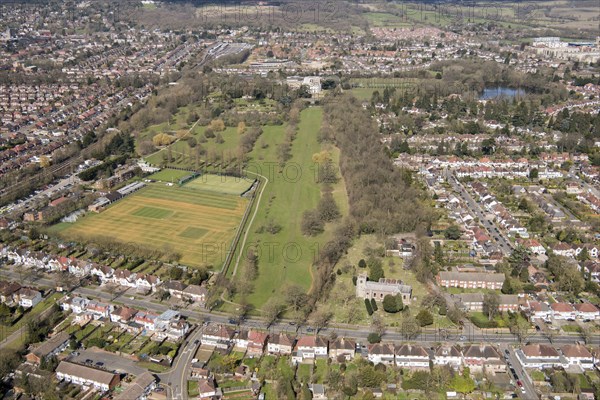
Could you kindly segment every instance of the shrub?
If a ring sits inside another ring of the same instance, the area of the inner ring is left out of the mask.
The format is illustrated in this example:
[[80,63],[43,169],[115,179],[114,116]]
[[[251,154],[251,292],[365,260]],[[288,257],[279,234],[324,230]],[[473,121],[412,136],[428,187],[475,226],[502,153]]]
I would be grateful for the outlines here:
[[373,310],[373,311],[377,311],[378,309],[377,303],[376,302],[374,298],[372,298],[371,301],[371,306]]
[[367,299],[364,300],[366,309],[369,316],[371,316],[373,314],[373,310],[370,301]]

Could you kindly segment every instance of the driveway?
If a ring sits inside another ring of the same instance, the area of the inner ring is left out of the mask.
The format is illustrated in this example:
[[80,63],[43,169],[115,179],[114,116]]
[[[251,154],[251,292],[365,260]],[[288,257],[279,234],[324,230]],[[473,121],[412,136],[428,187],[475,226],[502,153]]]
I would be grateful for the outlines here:
[[[92,360],[93,362],[90,366],[104,369],[108,371],[115,371],[121,373],[126,373],[137,376],[147,370],[138,366],[137,366],[133,360],[99,349],[93,348],[80,351],[78,356],[69,358],[69,361],[84,364],[86,359]],[[101,367],[96,365],[97,362],[105,363]]]

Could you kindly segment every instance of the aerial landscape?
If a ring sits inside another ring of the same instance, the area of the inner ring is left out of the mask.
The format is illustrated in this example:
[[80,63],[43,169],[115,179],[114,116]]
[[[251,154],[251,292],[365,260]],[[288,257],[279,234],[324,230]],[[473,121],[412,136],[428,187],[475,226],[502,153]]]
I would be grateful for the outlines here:
[[356,399],[444,400],[455,399],[600,400],[600,3],[596,0],[312,0],[121,0],[74,1],[18,0],[0,4],[0,398],[13,400]]

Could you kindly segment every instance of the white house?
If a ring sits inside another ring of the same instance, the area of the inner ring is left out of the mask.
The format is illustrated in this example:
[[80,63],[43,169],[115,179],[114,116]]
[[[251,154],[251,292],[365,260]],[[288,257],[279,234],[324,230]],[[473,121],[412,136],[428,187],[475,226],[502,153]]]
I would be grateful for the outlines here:
[[583,369],[593,369],[595,360],[593,356],[587,348],[582,345],[578,344],[576,345],[565,345],[561,347],[561,351],[564,357],[567,361],[569,365],[575,365],[579,366]]
[[318,357],[327,357],[328,353],[328,342],[319,336],[301,336],[297,342],[292,355],[292,362],[296,364],[308,360],[312,360]]
[[554,347],[544,344],[530,344],[520,347],[515,353],[521,364],[526,368],[534,368],[538,369],[543,368],[551,368],[555,366],[566,366],[566,361]]
[[36,290],[28,288],[22,288],[18,291],[19,301],[19,305],[24,308],[31,308],[38,304],[42,300],[42,296],[40,292]]
[[600,309],[594,305],[586,302],[587,303],[578,303],[574,305],[576,312],[576,318],[584,320],[593,320],[600,319]]
[[61,308],[65,311],[71,310],[75,314],[79,314],[85,311],[90,300],[86,298],[78,297],[74,297],[70,298],[66,298],[61,304]]
[[450,365],[453,369],[458,370],[462,364],[462,354],[460,350],[457,346],[446,345],[442,345],[436,349],[434,354],[433,361],[434,365]]
[[368,346],[368,359],[375,364],[380,364],[393,365],[395,360],[394,347],[392,344],[386,344],[378,343],[376,344],[372,344]]
[[234,332],[228,327],[221,325],[209,325],[204,329],[201,340],[203,345],[213,346],[219,348],[227,349],[231,345]]
[[96,264],[91,268],[90,273],[90,274],[94,276],[98,276],[99,280],[103,283],[104,283],[112,277],[114,272],[113,268],[109,267],[110,266]]
[[395,357],[396,366],[403,368],[418,369],[429,369],[429,364],[430,358],[429,354],[425,348],[419,345],[403,344],[396,348]]
[[557,320],[562,319],[576,319],[577,314],[573,306],[567,303],[558,303],[558,302],[550,305],[552,312],[552,317]]

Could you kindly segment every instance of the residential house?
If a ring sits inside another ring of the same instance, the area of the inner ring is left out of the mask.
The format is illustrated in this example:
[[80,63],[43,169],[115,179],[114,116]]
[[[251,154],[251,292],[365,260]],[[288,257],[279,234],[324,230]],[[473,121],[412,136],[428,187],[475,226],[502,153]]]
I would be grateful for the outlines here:
[[342,337],[336,339],[329,344],[329,357],[334,360],[339,360],[342,358],[347,361],[350,361],[354,358],[356,350],[356,341]]
[[292,336],[286,333],[278,333],[271,336],[267,345],[267,351],[271,354],[277,354],[286,355],[291,354],[294,346],[295,340]]
[[65,311],[71,310],[75,314],[81,314],[86,310],[90,300],[86,298],[78,297],[68,297],[60,304],[61,308]]
[[311,361],[319,357],[327,357],[328,353],[328,344],[326,340],[318,336],[306,335],[299,338],[294,348],[292,355],[292,362],[295,364],[307,361]]
[[248,343],[249,341],[248,336],[249,332],[247,330],[243,329],[237,333],[237,334],[233,340],[234,346],[235,349],[241,351],[246,351],[248,347]]
[[523,346],[515,352],[517,358],[525,368],[533,368],[538,369],[551,368],[557,366],[565,366],[566,361],[554,347],[546,344],[538,344],[536,343]]
[[137,314],[138,310],[124,306],[117,306],[110,314],[110,318],[111,322],[122,324],[126,324],[131,321],[133,317]]
[[100,302],[93,300],[88,303],[86,308],[86,312],[92,315],[94,319],[109,318],[110,316],[110,312],[114,309],[113,305]]
[[548,304],[535,301],[531,301],[533,302],[528,302],[528,311],[531,319],[536,318],[540,318],[545,320],[550,318],[552,312]]
[[206,379],[202,379],[198,381],[198,390],[200,399],[209,399],[213,400],[222,398],[222,393],[221,389],[216,387],[214,380],[211,378]]
[[138,311],[135,315],[133,321],[138,324],[142,326],[144,330],[149,331],[154,331],[155,326],[155,322],[159,315],[154,313],[148,312]]
[[496,348],[490,345],[484,344],[474,344],[472,345],[467,345],[463,350],[463,365],[469,368],[473,372],[481,372],[485,371],[494,373],[506,371],[506,365],[500,354]]
[[250,356],[259,356],[263,354],[269,335],[265,332],[255,330],[251,330],[248,334],[248,339],[247,354]]
[[19,305],[25,309],[34,307],[36,305],[42,300],[42,296],[40,292],[36,290],[29,288],[21,288],[18,292],[19,301]]
[[575,257],[575,250],[568,244],[563,242],[559,242],[552,246],[552,252],[556,255],[558,255],[566,257],[571,257],[571,258]]
[[223,325],[209,325],[203,331],[201,340],[203,345],[212,346],[219,348],[227,349],[232,343],[232,338],[234,333],[232,329]]
[[368,360],[376,364],[393,365],[395,360],[395,355],[394,348],[393,344],[381,343],[376,343],[368,346]]
[[593,369],[595,359],[589,350],[584,346],[580,344],[572,345],[568,344],[561,347],[561,351],[569,366],[575,365],[580,367],[585,370],[586,369]]
[[457,370],[461,368],[463,356],[458,346],[454,345],[441,345],[436,349],[434,353],[433,360],[434,365],[448,365]]
[[583,320],[595,320],[600,319],[600,309],[591,303],[586,302],[584,303],[578,303],[574,305],[576,312],[576,318]]
[[114,389],[120,382],[120,376],[117,374],[102,370],[89,367],[84,365],[76,364],[64,361],[61,361],[56,370],[56,375],[58,380],[63,380],[78,385],[92,387],[101,391],[106,391]]
[[121,286],[135,288],[136,286],[136,274],[126,269],[119,269],[115,270],[111,280],[115,284]]
[[555,303],[552,303],[550,306],[552,312],[551,313],[553,319],[563,319],[567,320],[571,319],[575,320],[576,316],[576,312],[572,305],[566,303],[559,302]]
[[182,298],[183,294],[183,292],[187,287],[187,285],[181,282],[177,281],[167,281],[169,282],[165,282],[162,286],[163,289],[168,291],[171,296],[177,298]]
[[128,385],[123,391],[114,398],[114,400],[146,400],[151,391],[156,388],[156,378],[151,373],[147,372],[143,372],[135,378],[135,380]]
[[502,287],[506,276],[502,273],[472,272],[442,271],[437,276],[438,285],[444,287],[458,287],[468,289],[475,289],[480,288],[485,289],[500,290]]
[[135,285],[137,291],[143,293],[148,293],[157,289],[155,288],[161,283],[160,278],[154,275],[148,274],[140,274],[136,276]]
[[208,291],[204,286],[196,285],[188,285],[182,292],[183,297],[197,303],[202,306],[206,305],[206,300],[208,296]]
[[26,357],[27,362],[38,365],[38,367],[43,359],[60,353],[67,348],[70,339],[70,335],[63,331],[54,335],[38,346],[29,353]]
[[114,269],[110,267],[105,265],[100,265],[96,264],[91,268],[90,273],[93,276],[97,276],[101,283],[103,284],[109,281],[112,277],[114,273]]
[[396,347],[395,356],[395,360],[396,366],[403,368],[416,369],[429,369],[430,356],[426,349],[422,346],[409,344],[403,344]]
[[10,305],[17,301],[18,301],[18,296],[17,292],[21,289],[21,285],[15,282],[0,281],[0,300],[4,303]]
[[88,275],[89,275],[91,268],[90,264],[88,262],[81,260],[74,260],[69,264],[68,268],[68,272],[73,275],[80,278],[84,277]]

